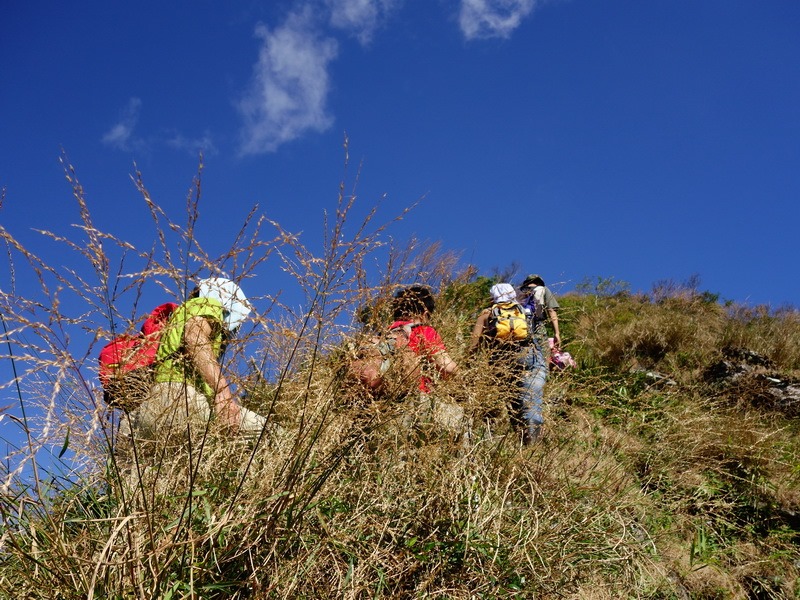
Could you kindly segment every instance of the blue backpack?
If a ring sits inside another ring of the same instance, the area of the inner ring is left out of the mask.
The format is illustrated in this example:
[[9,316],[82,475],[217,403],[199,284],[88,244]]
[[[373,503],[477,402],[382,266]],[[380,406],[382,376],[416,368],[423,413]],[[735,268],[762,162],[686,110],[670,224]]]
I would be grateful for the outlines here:
[[546,319],[545,303],[544,299],[545,291],[545,287],[541,286],[535,288],[528,296],[523,304],[526,313],[533,327]]

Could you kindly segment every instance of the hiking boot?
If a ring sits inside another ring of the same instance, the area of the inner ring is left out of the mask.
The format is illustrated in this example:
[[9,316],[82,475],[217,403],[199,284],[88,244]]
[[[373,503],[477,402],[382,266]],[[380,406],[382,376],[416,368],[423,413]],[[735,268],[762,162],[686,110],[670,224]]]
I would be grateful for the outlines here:
[[524,446],[530,446],[534,444],[540,440],[542,436],[542,427],[540,423],[530,428],[526,428],[523,432],[522,442]]

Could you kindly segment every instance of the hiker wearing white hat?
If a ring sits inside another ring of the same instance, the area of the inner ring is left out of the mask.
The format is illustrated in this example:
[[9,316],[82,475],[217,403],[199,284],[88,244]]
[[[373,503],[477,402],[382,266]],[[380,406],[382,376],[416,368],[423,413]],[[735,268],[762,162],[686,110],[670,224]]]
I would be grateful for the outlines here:
[[200,281],[188,300],[175,309],[162,334],[158,352],[154,384],[149,398],[129,415],[132,427],[138,436],[145,438],[185,437],[188,428],[204,430],[212,417],[231,433],[258,435],[266,424],[265,418],[239,404],[223,371],[220,358],[227,344],[250,313],[251,308],[241,288],[231,280],[223,278],[208,278]]
[[482,311],[474,324],[468,352],[475,352],[483,344],[490,352],[490,362],[496,367],[503,384],[514,389],[514,396],[509,406],[512,423],[521,430],[523,444],[528,445],[540,439],[543,421],[543,393],[548,371],[545,318],[549,317],[554,328],[556,343],[560,344],[560,334],[557,317],[558,302],[538,275],[531,275],[519,286],[525,298],[521,303],[513,286],[508,283],[497,283],[490,288],[492,306]]

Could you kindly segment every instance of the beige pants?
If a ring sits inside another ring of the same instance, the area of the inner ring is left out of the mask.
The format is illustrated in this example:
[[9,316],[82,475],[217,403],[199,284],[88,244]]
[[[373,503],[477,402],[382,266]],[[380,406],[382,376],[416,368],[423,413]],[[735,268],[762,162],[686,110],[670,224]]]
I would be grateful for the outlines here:
[[[195,449],[200,447],[207,432],[214,434],[224,431],[212,419],[212,409],[207,398],[192,386],[181,383],[158,383],[152,386],[148,399],[137,408],[123,416],[120,423],[119,434],[115,447],[115,456],[125,488],[143,501],[153,492],[158,495],[174,495],[190,488],[192,479],[187,470],[191,471],[191,464],[186,461],[189,440]],[[241,417],[238,440],[246,442],[259,437],[267,424],[264,417],[241,406]],[[277,426],[273,426],[269,431],[271,435]],[[152,464],[153,459],[157,459],[157,464]]]
[[463,408],[456,403],[437,399],[425,393],[421,393],[417,396],[413,396],[406,400],[405,412],[401,420],[404,427],[410,429],[419,424],[431,423],[446,430],[459,434],[467,434],[470,429],[470,421]]
[[[211,407],[206,397],[189,384],[174,382],[154,383],[149,397],[137,408],[129,413],[127,419],[121,424],[121,434],[127,435],[133,434],[137,439],[173,441],[179,443],[183,441],[190,435],[202,434],[207,428],[212,415]],[[239,429],[241,435],[253,437],[260,434],[266,423],[266,418],[241,406],[241,419]]]

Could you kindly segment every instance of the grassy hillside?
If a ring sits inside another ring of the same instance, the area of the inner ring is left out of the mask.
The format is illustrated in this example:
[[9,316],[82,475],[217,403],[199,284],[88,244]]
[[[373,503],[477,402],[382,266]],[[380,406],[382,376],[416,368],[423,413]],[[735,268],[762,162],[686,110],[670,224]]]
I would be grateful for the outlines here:
[[[800,404],[791,398],[800,374],[800,318],[796,311],[727,306],[690,286],[660,284],[647,296],[606,281],[560,298],[563,338],[580,366],[551,376],[548,384],[545,435],[537,445],[523,448],[509,431],[504,407],[508,396],[483,356],[465,357],[468,334],[492,280],[469,272],[454,277],[454,260],[436,249],[391,254],[383,283],[363,286],[363,268],[379,246],[361,227],[346,244],[341,234],[348,206],[345,198],[322,257],[317,260],[284,231],[273,240],[295,251],[287,266],[309,290],[309,312],[294,317],[261,315],[258,328],[232,350],[231,365],[248,365],[242,350],[262,363],[258,370],[240,368],[238,384],[250,407],[269,415],[273,425],[258,442],[234,442],[212,426],[200,445],[154,459],[121,460],[114,431],[120,414],[107,410],[82,374],[99,349],[96,344],[79,357],[64,338],[67,325],[107,334],[86,324],[93,309],[102,316],[116,286],[101,246],[87,224],[88,241],[77,246],[104,285],[51,270],[43,273],[78,291],[88,306],[79,318],[67,316],[58,303],[3,294],[3,313],[11,355],[27,365],[49,352],[43,376],[14,390],[29,415],[2,423],[23,433],[24,442],[5,457],[0,500],[0,599],[142,598],[676,598],[800,598]],[[381,398],[371,398],[346,377],[347,344],[354,334],[341,325],[346,311],[368,305],[381,315],[381,301],[396,282],[414,279],[431,284],[439,294],[435,323],[462,369],[456,377],[438,384],[433,408],[418,406],[400,381]],[[146,254],[138,280],[166,274],[176,283],[186,276],[186,264]],[[245,274],[259,262],[261,232],[232,252]],[[221,259],[192,255],[194,273]],[[4,231],[5,242],[29,260],[31,256]],[[452,418],[462,411],[471,419],[468,431]],[[61,458],[42,460],[44,445]]]
[[[800,449],[797,418],[764,403],[757,380],[760,373],[785,378],[798,373],[798,315],[745,314],[696,297],[672,297],[657,303],[638,296],[605,297],[587,294],[562,297],[565,336],[581,366],[550,378],[547,435],[537,447],[520,448],[502,418],[503,396],[479,359],[469,363],[457,379],[442,383],[439,398],[460,403],[473,417],[472,438],[467,441],[434,421],[419,420],[412,431],[398,425],[410,406],[391,397],[372,401],[357,397],[330,362],[287,382],[281,392],[263,384],[252,401],[263,407],[274,400],[274,417],[285,430],[255,449],[212,437],[192,478],[186,459],[164,459],[137,490],[109,469],[26,505],[19,490],[8,490],[3,498],[4,529],[1,589],[7,598],[156,597],[191,598],[354,597],[793,598],[800,592]],[[775,362],[734,383],[707,381],[706,372],[732,344],[757,351]],[[464,326],[477,307],[462,306],[451,287],[436,318],[452,349],[463,347]]]

